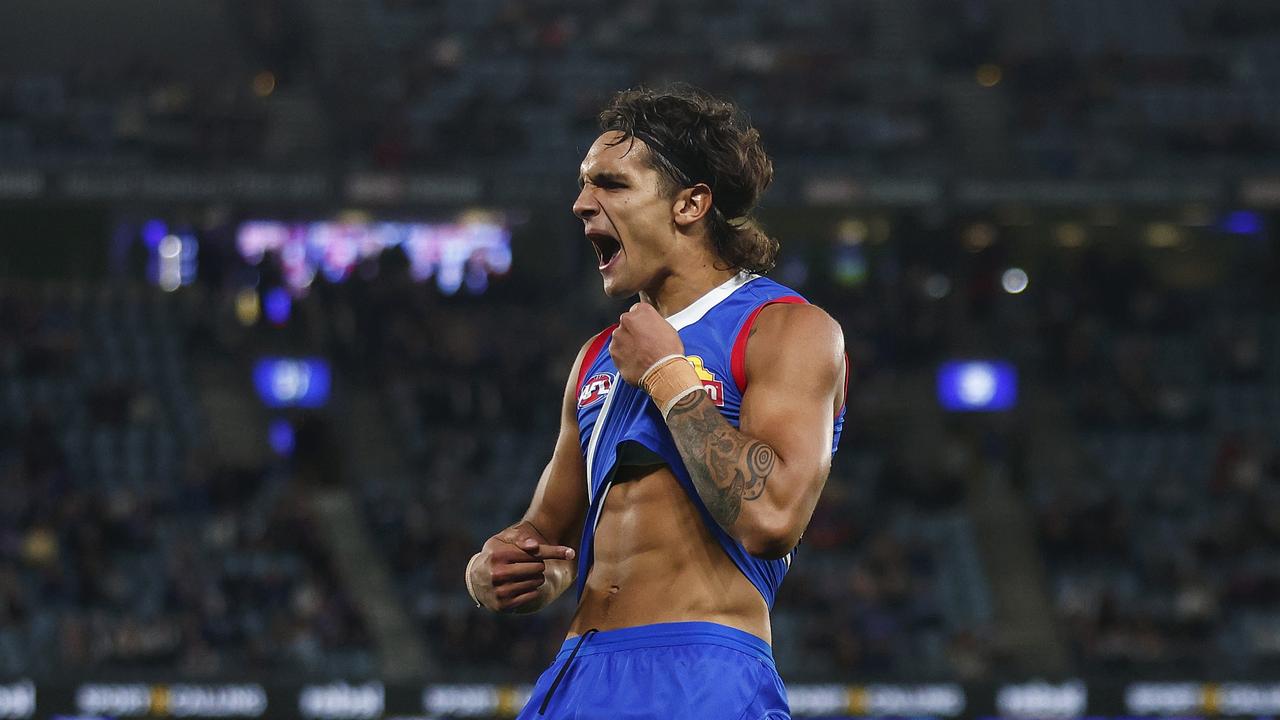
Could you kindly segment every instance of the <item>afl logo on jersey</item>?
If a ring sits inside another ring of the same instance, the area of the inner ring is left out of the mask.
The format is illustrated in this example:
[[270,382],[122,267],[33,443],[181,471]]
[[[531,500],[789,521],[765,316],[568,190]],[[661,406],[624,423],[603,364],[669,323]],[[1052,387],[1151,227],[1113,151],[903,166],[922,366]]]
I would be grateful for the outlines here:
[[688,359],[693,366],[697,375],[710,398],[717,407],[724,407],[724,396],[723,383],[715,378],[714,374],[709,370],[705,368],[704,361],[700,356],[690,355]]
[[584,382],[578,400],[578,408],[581,409],[589,406],[605,398],[610,393],[612,378],[609,373],[598,373]]

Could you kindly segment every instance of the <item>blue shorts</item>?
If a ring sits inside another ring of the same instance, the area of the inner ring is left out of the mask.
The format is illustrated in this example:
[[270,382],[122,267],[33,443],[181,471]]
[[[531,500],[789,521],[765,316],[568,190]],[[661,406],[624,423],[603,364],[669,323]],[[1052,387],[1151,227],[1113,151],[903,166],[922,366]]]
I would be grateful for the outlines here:
[[641,720],[790,720],[786,691],[774,665],[770,645],[749,633],[707,621],[656,624],[588,633],[568,639],[549,668],[539,678],[526,705],[516,720]]

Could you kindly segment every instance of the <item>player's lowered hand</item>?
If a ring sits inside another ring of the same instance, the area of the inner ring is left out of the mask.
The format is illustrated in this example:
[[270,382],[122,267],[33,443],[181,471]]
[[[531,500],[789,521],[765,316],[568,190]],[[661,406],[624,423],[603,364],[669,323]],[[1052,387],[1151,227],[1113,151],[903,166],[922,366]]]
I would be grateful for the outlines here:
[[499,612],[529,612],[538,609],[539,589],[545,584],[546,560],[572,560],[576,557],[574,548],[549,543],[526,522],[498,533],[485,542],[480,553],[470,567],[472,585],[478,601],[487,608]]
[[633,385],[639,385],[639,380],[648,369],[664,356],[683,354],[684,348],[683,343],[675,329],[649,303],[636,303],[627,312],[620,316],[619,323],[612,336],[610,351],[613,360],[624,380]]

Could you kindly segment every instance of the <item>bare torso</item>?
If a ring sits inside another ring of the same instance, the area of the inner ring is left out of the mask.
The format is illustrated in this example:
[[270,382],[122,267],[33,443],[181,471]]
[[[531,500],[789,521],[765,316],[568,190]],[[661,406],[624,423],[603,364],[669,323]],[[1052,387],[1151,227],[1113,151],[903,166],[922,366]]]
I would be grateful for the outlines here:
[[722,549],[679,482],[665,465],[620,468],[603,506],[595,534],[594,562],[569,633],[576,636],[591,628],[602,630],[663,622],[708,621],[737,628],[771,642],[768,608],[763,598]]

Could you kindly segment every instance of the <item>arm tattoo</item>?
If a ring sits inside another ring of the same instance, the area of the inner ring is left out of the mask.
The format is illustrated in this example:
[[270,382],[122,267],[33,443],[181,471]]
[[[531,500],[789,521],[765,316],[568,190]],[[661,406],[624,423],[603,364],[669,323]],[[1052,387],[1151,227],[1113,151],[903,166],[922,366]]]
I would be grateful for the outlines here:
[[689,471],[696,489],[713,517],[726,531],[735,523],[742,509],[742,502],[756,500],[763,494],[767,481],[775,466],[776,452],[766,444],[742,434],[730,425],[704,392],[698,392],[681,399],[669,412],[667,422],[680,453]]

